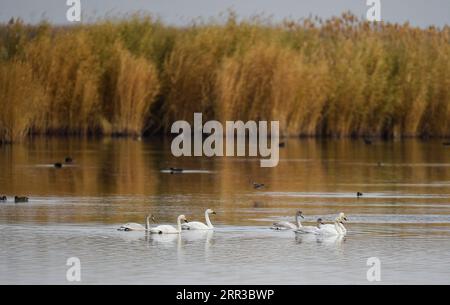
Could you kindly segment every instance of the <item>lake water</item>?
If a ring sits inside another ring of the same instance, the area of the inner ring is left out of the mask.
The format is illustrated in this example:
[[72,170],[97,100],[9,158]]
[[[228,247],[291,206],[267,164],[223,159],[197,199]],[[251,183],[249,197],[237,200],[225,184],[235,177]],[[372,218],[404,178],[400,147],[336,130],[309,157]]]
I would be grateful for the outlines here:
[[[81,260],[81,284],[369,284],[366,275],[368,258],[377,257],[381,264],[381,284],[450,284],[450,149],[437,141],[410,140],[365,144],[361,141],[343,140],[288,140],[286,147],[280,150],[280,162],[277,168],[261,168],[258,158],[174,158],[170,152],[170,140],[145,140],[141,142],[121,139],[88,140],[70,139],[38,139],[33,141],[12,146],[0,146],[0,195],[7,195],[10,201],[0,204],[0,284],[66,284],[67,258],[76,257]],[[185,214],[189,220],[203,221],[205,208],[212,208],[218,213],[211,218],[217,229],[213,232],[184,232],[179,236],[148,236],[143,232],[118,232],[117,227],[126,222],[144,222],[149,211],[156,215],[158,223],[175,224],[178,214]],[[345,212],[349,219],[346,238],[295,235],[291,232],[276,232],[268,229],[273,221],[292,220],[296,210],[303,210],[305,224],[312,224],[319,216],[329,222],[340,212]],[[73,157],[74,163],[61,169],[51,166],[54,162],[63,161],[66,156]],[[30,202],[16,204],[11,200],[14,195],[30,196]],[[183,174],[171,174],[163,169],[179,167],[191,170]],[[264,183],[268,186],[262,190],[253,190],[252,181]],[[358,191],[365,193],[362,198],[355,198]]]

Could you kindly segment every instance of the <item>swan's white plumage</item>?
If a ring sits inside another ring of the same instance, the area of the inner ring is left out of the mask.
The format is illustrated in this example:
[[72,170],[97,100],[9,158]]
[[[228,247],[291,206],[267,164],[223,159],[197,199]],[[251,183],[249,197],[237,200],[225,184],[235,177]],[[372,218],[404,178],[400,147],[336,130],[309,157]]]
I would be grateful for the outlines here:
[[295,230],[295,233],[306,234],[319,234],[319,228],[314,226],[303,226]]
[[297,211],[295,218],[295,225],[294,223],[283,221],[285,222],[279,222],[273,223],[273,225],[271,227],[272,230],[294,230],[299,228],[302,227],[299,217],[301,217],[303,218],[302,212],[301,211]]
[[273,230],[290,230],[299,228],[294,224],[289,222],[276,222],[275,224],[274,222],[271,228]]
[[208,226],[201,222],[188,222],[190,223],[183,224],[182,227],[183,230],[209,230],[214,228],[209,228]]
[[153,234],[179,234],[181,231],[181,222],[182,220],[186,222],[187,222],[186,218],[184,215],[180,215],[177,219],[177,226],[176,228],[170,225],[161,225],[150,229],[149,232]]
[[142,225],[137,223],[128,223],[119,227],[118,231],[144,231],[146,230],[145,226]]
[[150,226],[150,220],[151,218],[154,222],[155,221],[154,216],[151,214],[146,217],[146,226],[144,226],[138,223],[128,223],[123,225],[118,228],[119,231],[145,231],[149,230]]
[[338,224],[341,230],[341,232],[342,234],[340,235],[346,235],[347,231],[347,230],[341,221],[339,224]]
[[334,224],[325,224],[320,226],[317,231],[316,234],[327,235],[341,235],[342,233],[340,228],[338,224],[336,223]]
[[326,235],[346,235],[347,231],[342,222],[347,220],[347,219],[344,213],[340,213],[338,217],[335,220],[334,224],[323,224],[319,218],[318,222],[318,226],[316,227],[304,227],[300,228],[295,231],[297,233],[307,234]]
[[205,223],[194,221],[196,222],[191,222],[183,224],[182,225],[182,229],[185,230],[212,230],[215,228],[214,227],[211,222],[209,216],[211,214],[215,214],[215,212],[211,209],[207,209],[205,212],[205,218],[206,224],[203,224]]
[[176,234],[181,232],[176,229],[176,228],[170,225],[162,225],[149,229],[150,233],[159,234]]

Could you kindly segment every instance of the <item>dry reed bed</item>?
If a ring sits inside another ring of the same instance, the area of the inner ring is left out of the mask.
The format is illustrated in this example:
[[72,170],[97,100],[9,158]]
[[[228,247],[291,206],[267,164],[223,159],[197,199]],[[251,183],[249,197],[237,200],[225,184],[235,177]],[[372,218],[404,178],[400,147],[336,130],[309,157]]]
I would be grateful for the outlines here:
[[450,136],[450,28],[415,28],[408,25],[372,24],[358,20],[349,13],[329,20],[309,19],[299,22],[287,21],[277,24],[258,18],[241,21],[231,14],[226,22],[198,22],[182,28],[173,27],[147,16],[135,16],[122,20],[109,20],[69,27],[58,27],[45,23],[31,27],[17,20],[0,26],[0,142],[17,141],[30,134],[121,135],[140,135],[144,133],[168,132],[173,121],[182,119],[192,121],[194,112],[203,112],[205,119],[230,120],[279,120],[283,135],[328,136]]

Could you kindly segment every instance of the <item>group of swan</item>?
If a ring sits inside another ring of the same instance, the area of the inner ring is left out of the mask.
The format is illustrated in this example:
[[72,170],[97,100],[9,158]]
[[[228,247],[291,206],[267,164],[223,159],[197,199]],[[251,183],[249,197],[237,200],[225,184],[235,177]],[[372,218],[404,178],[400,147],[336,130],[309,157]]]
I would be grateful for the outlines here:
[[333,224],[324,224],[322,219],[320,217],[317,221],[317,226],[303,226],[300,221],[300,217],[304,218],[301,211],[297,211],[295,218],[296,223],[284,222],[278,222],[274,223],[271,229],[276,230],[294,230],[295,233],[304,234],[329,235],[346,235],[347,231],[343,223],[348,220],[344,213],[340,213],[335,220]]
[[[150,220],[156,222],[155,217],[151,214],[146,217],[146,222],[145,226],[137,223],[128,223],[120,226],[118,230],[123,231],[145,231],[154,234],[178,234],[182,232],[182,230],[213,230],[214,228],[210,220],[209,215],[211,214],[215,215],[217,213],[211,209],[207,209],[205,212],[205,218],[206,224],[201,222],[188,222],[185,216],[183,215],[178,216],[177,221],[177,225],[176,227],[169,225],[161,225],[154,227],[150,227]],[[340,213],[333,224],[324,224],[321,218],[317,219],[317,226],[303,226],[301,223],[300,218],[304,218],[302,211],[298,211],[295,216],[295,223],[285,222],[277,222],[272,225],[271,229],[276,230],[294,230],[295,233],[302,234],[331,235],[346,235],[347,231],[343,223],[348,220],[344,213]]]
[[[119,231],[144,231],[148,232],[152,234],[179,234],[183,230],[213,230],[214,228],[210,220],[209,215],[211,214],[215,215],[217,213],[211,209],[206,209],[205,214],[206,224],[199,222],[188,222],[184,214],[177,217],[177,225],[176,227],[169,225],[161,225],[154,227],[150,227],[150,219],[154,222],[156,221],[154,216],[151,214],[146,217],[146,222],[145,226],[137,223],[128,223],[123,225],[118,228]],[[182,225],[182,221],[184,222]]]

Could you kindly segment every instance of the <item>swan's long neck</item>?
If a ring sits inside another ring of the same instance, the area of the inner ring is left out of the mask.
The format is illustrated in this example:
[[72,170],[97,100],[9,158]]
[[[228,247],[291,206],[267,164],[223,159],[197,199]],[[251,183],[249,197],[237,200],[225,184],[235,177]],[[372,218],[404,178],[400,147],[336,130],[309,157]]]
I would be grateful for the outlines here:
[[146,221],[146,225],[145,229],[148,230],[150,229],[150,221],[149,220],[150,216],[147,216]]
[[177,229],[179,233],[180,233],[182,229],[181,224],[181,219],[179,216],[177,219]]
[[205,212],[205,218],[207,226],[211,229],[214,228],[211,222],[209,217],[209,213],[206,211]]
[[342,234],[342,230],[340,226],[338,221],[336,220],[334,223],[335,228],[338,233],[338,234]]
[[301,224],[299,215],[297,214],[295,218],[296,220],[297,227],[300,228],[302,227],[302,224]]
[[342,234],[346,234],[347,232],[346,228],[345,227],[342,223],[339,223],[339,226],[341,229]]

